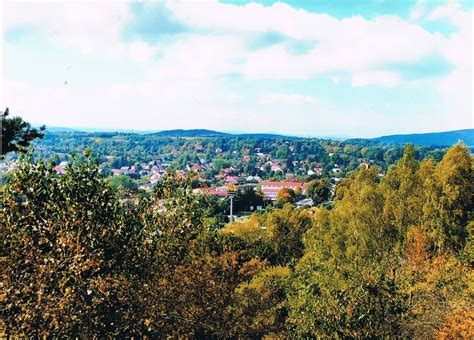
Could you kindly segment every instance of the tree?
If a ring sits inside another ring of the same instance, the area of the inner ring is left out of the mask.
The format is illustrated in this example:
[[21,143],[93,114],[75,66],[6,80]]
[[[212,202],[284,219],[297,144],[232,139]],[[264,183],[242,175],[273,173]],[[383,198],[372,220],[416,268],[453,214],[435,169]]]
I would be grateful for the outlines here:
[[401,322],[404,309],[404,297],[397,294],[396,275],[394,264],[396,258],[392,251],[394,243],[392,233],[381,219],[385,200],[377,185],[377,168],[373,168],[361,170],[349,179],[341,194],[342,198],[336,202],[332,210],[320,209],[316,211],[313,225],[304,236],[305,248],[304,255],[298,263],[289,288],[289,323],[294,327],[297,337],[383,337],[396,334]]
[[3,159],[8,152],[20,152],[25,151],[32,141],[37,138],[42,138],[44,134],[45,126],[42,126],[38,129],[32,128],[30,123],[24,121],[19,117],[9,117],[9,108],[6,108],[4,112],[1,115],[1,133],[2,147],[0,151],[0,159]]
[[282,188],[278,191],[276,199],[277,199],[277,203],[282,204],[288,203],[292,202],[295,196],[295,193],[293,189],[284,187],[285,188]]
[[255,211],[257,206],[263,206],[264,197],[260,191],[256,191],[252,188],[238,190],[235,198],[234,199],[234,211],[249,211],[252,206]]
[[425,227],[432,237],[437,249],[453,249],[458,250],[463,248],[467,239],[468,231],[467,227],[474,214],[474,174],[468,149],[463,145],[459,143],[449,149],[437,166],[433,175],[435,180],[433,189],[435,193],[427,203],[424,210],[425,214]]
[[139,333],[140,321],[132,299],[136,298],[133,289],[139,282],[135,281],[149,266],[140,246],[144,240],[138,224],[132,220],[100,177],[97,165],[93,160],[73,160],[64,175],[57,176],[53,163],[34,163],[29,159],[19,161],[19,167],[12,175],[4,190],[2,208],[2,242],[5,270],[2,278],[4,297],[1,310],[1,316],[10,334],[24,334],[40,336],[75,336],[98,337],[123,334],[125,329],[129,329],[127,334]]
[[315,205],[321,204],[329,199],[331,194],[328,181],[324,179],[320,179],[322,180],[315,180],[311,181],[308,185],[307,194],[307,196],[313,199]]
[[304,250],[303,243],[303,236],[310,227],[311,225],[311,219],[309,218],[308,211],[296,208],[290,204],[286,204],[283,208],[269,213],[265,222],[268,232],[268,236],[270,244],[274,252],[274,263],[281,265],[285,265],[300,258],[303,254]]
[[128,176],[124,175],[121,175],[117,176],[113,176],[107,179],[107,181],[111,188],[116,191],[123,194],[134,194],[138,192],[138,186],[136,182],[131,178]]
[[252,338],[288,338],[286,319],[287,315],[286,292],[290,276],[290,271],[288,267],[277,266],[270,267],[255,275],[250,282],[244,282],[240,284],[236,290],[237,296],[235,303],[241,311],[241,316],[239,319],[244,320],[243,325],[246,327],[239,327],[238,331],[239,337]]

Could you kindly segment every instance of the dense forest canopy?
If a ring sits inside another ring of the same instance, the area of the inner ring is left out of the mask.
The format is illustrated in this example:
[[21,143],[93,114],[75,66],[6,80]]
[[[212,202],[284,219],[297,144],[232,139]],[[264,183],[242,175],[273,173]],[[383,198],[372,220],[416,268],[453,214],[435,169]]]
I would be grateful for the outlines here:
[[[380,178],[378,166],[362,167],[337,184],[333,206],[301,209],[289,204],[255,213],[246,220],[232,222],[221,229],[215,228],[213,202],[209,197],[192,193],[191,179],[169,175],[159,182],[150,195],[139,196],[134,200],[122,200],[109,182],[98,173],[98,163],[88,151],[85,157],[73,156],[62,175],[54,171],[55,163],[24,157],[3,188],[2,207],[2,279],[1,316],[8,334],[67,337],[138,336],[161,337],[358,337],[473,338],[473,232],[474,184],[473,161],[466,146],[458,144],[451,147],[439,161],[431,157],[419,161],[414,146],[407,146],[400,159]],[[313,147],[312,153],[332,147],[341,148],[341,144],[314,144],[301,142],[301,150]],[[232,143],[224,139],[218,144],[225,150]],[[131,139],[109,143],[134,145]],[[187,141],[176,138],[175,145],[186,146]],[[233,143],[256,143],[237,139]]]

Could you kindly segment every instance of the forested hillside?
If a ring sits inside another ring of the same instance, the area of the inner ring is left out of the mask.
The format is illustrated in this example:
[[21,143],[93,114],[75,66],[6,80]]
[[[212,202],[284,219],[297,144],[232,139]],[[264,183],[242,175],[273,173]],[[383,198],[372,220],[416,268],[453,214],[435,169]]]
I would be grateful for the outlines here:
[[[261,170],[262,161],[272,160],[281,163],[282,170],[301,175],[306,175],[307,171],[317,166],[322,166],[328,171],[336,165],[349,171],[357,169],[361,162],[370,161],[385,170],[402,156],[403,146],[392,144],[387,144],[364,140],[346,142],[311,138],[303,138],[261,134],[235,135],[225,134],[221,135],[203,136],[209,130],[189,130],[193,132],[199,131],[199,136],[190,137],[188,130],[184,136],[174,134],[178,131],[184,132],[187,130],[174,130],[164,134],[143,134],[104,132],[89,133],[83,132],[47,132],[42,140],[35,142],[35,156],[44,159],[54,157],[57,163],[68,160],[72,153],[81,154],[89,147],[93,149],[93,154],[100,162],[112,168],[135,165],[163,158],[174,170],[180,170],[197,163],[211,164],[214,172],[210,172],[209,177],[216,175],[221,168],[231,166],[250,176],[271,177],[276,174],[269,169],[264,175]],[[446,148],[416,146],[415,155],[418,160],[431,156],[440,160]],[[299,171],[300,166],[295,166],[293,162],[302,162],[306,165]],[[243,156],[249,156],[248,161],[243,161]]]
[[473,274],[474,253],[473,232],[474,184],[473,161],[466,146],[458,144],[451,147],[439,161],[429,158],[419,161],[412,146],[407,146],[401,159],[381,178],[375,165],[355,171],[337,185],[333,206],[303,209],[287,205],[256,213],[246,220],[233,222],[220,229],[214,222],[213,206],[208,197],[191,193],[191,179],[169,175],[159,182],[152,193],[122,201],[98,172],[98,162],[87,152],[85,156],[72,158],[61,176],[54,169],[55,164],[24,157],[3,188],[1,238],[2,278],[1,315],[9,335],[69,337],[240,337],[245,338],[276,337],[355,337],[470,338],[474,337]]
[[225,133],[211,130],[203,129],[196,129],[186,130],[180,129],[176,129],[174,130],[166,130],[154,133],[154,135],[172,137],[204,137],[219,136],[223,136],[228,135]]
[[467,130],[450,131],[446,132],[428,133],[414,134],[396,135],[384,136],[372,139],[384,143],[390,143],[405,144],[409,143],[418,145],[429,146],[449,146],[460,141],[467,145],[467,146],[474,147],[474,129],[465,129]]

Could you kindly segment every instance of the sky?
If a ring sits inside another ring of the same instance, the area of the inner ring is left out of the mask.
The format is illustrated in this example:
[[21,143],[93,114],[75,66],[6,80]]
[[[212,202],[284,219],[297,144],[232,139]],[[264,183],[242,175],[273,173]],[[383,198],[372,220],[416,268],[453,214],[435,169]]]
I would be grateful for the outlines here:
[[305,136],[335,136],[372,137],[389,134],[441,131],[473,128],[473,1],[437,0],[368,0],[228,1],[160,1],[156,2],[96,1],[23,1],[1,0],[2,33],[0,106],[32,123],[58,127],[88,127],[108,129],[158,130],[204,128],[223,131],[268,132]]

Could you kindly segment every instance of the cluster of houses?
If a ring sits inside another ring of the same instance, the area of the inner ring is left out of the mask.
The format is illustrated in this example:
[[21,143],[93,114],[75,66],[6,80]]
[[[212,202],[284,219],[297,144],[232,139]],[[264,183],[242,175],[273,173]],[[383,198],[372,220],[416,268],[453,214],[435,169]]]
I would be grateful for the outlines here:
[[[344,175],[344,168],[336,164],[326,173],[323,164],[311,162],[307,160],[293,160],[289,163],[276,159],[269,153],[264,153],[260,148],[256,148],[250,157],[248,148],[241,151],[243,155],[241,161],[245,165],[251,163],[254,171],[251,173],[257,173],[264,177],[277,176],[285,179],[281,181],[273,181],[263,180],[259,175],[251,176],[242,173],[232,166],[224,167],[216,174],[213,169],[213,163],[202,159],[193,164],[187,164],[180,170],[172,172],[179,177],[184,177],[193,172],[200,183],[194,191],[209,195],[215,195],[222,198],[229,196],[230,188],[234,186],[244,188],[259,188],[266,200],[276,200],[279,191],[284,188],[289,188],[300,194],[305,195],[307,190],[307,183],[296,180],[296,175],[319,176],[329,173],[333,179],[333,183],[338,182]],[[114,176],[125,175],[135,179],[142,179],[142,184],[138,187],[143,190],[150,190],[169,172],[170,161],[166,159],[159,159],[154,161],[116,168],[110,168],[107,162],[99,165],[99,171],[105,175]],[[63,161],[54,167],[58,174],[63,174],[69,162]],[[195,151],[200,152],[204,151],[203,145],[197,142],[194,146]],[[371,165],[361,160],[360,166],[367,168]],[[214,150],[216,154],[220,154],[224,151],[219,147]],[[178,150],[173,150],[172,154],[178,155]],[[11,163],[8,167],[14,167],[16,163]],[[107,160],[114,157],[106,156]]]
[[288,180],[284,181],[263,181],[259,183],[260,190],[263,194],[265,199],[276,200],[278,192],[282,189],[286,188],[291,189],[296,192],[298,192],[304,195],[307,189],[307,183],[300,182],[295,180]]
[[[284,188],[289,188],[304,195],[308,184],[297,180],[289,173],[285,181],[264,181],[258,176],[243,176],[238,173],[238,169],[232,167],[228,167],[220,170],[218,174],[214,176],[220,185],[198,188],[193,191],[209,195],[215,195],[219,197],[224,198],[229,195],[229,187],[234,186],[250,186],[254,188],[258,187],[266,200],[276,200],[278,192]],[[143,190],[151,190],[156,183],[166,174],[169,164],[160,160],[156,160],[151,162],[111,169],[104,163],[99,166],[99,172],[114,176],[125,175],[134,178],[146,178],[147,182],[138,187]],[[197,174],[200,181],[205,182],[205,179],[203,175],[210,165],[201,163],[189,165],[183,170],[179,170],[174,172],[176,176],[181,177],[185,176],[192,171]],[[261,168],[269,165],[274,172],[280,170],[282,165],[276,161],[270,160],[262,164]],[[59,174],[64,174],[68,161],[61,161],[54,169]],[[321,166],[308,171],[308,175],[321,175],[323,170]],[[16,163],[12,162],[7,167],[15,169]],[[261,157],[267,157],[268,155],[262,153]],[[335,169],[339,170],[336,165]]]
[[[262,181],[257,183],[249,184],[245,184],[237,187],[244,187],[259,188],[263,195],[264,199],[273,201],[277,199],[277,195],[280,190],[284,188],[291,189],[304,195],[307,189],[307,183],[300,182],[295,180],[286,180],[284,181]],[[208,195],[215,195],[222,198],[229,196],[230,192],[230,185],[222,185],[224,186],[208,187],[194,189],[194,193],[200,193]]]

